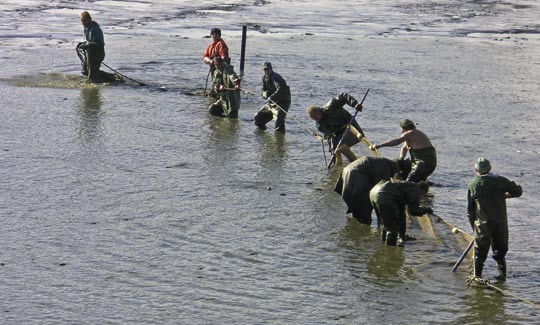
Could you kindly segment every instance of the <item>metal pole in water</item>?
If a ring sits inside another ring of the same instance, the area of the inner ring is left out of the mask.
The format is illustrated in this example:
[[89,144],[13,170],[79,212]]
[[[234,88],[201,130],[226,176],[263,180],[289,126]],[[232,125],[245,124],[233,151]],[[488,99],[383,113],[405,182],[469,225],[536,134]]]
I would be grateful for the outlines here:
[[244,72],[245,52],[246,42],[247,26],[243,25],[245,26],[242,26],[242,35],[241,48],[240,67],[240,72],[241,78],[243,78]]

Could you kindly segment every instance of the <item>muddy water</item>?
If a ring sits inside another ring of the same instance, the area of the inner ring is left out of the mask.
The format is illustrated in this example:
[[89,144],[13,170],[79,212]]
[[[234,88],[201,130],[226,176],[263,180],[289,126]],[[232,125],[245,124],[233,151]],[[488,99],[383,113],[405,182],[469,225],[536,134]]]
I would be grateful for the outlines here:
[[[0,206],[2,220],[0,284],[4,297],[0,317],[6,323],[309,323],[456,323],[531,324],[539,312],[528,304],[490,291],[466,288],[466,266],[454,274],[449,271],[461,252],[442,225],[436,224],[441,238],[432,240],[412,225],[411,233],[419,239],[404,248],[388,248],[380,244],[378,228],[360,225],[346,218],[344,202],[331,190],[339,171],[327,172],[319,143],[304,129],[314,127],[303,111],[308,105],[325,103],[332,95],[346,91],[360,98],[369,87],[370,92],[358,120],[371,141],[380,142],[397,135],[399,119],[410,118],[431,137],[438,150],[440,164],[432,178],[431,203],[436,213],[465,228],[466,183],[473,177],[472,164],[480,154],[493,161],[494,171],[522,183],[524,197],[508,201],[510,224],[509,278],[502,288],[530,301],[538,301],[538,245],[534,240],[538,231],[538,158],[539,43],[529,17],[506,5],[453,7],[407,1],[395,6],[385,2],[348,11],[332,18],[325,14],[343,2],[294,3],[307,14],[293,21],[289,2],[245,4],[224,8],[186,1],[184,10],[167,1],[156,2],[151,10],[142,3],[100,1],[88,4],[106,32],[107,63],[150,87],[80,85],[74,46],[81,33],[77,15],[81,9],[68,2],[54,5],[39,1],[27,1],[28,7],[7,2],[1,17],[5,34],[0,45],[2,61],[0,91],[2,100]],[[240,49],[240,22],[227,25],[224,15],[237,15],[250,25],[240,116],[238,120],[217,119],[206,114],[208,99],[202,95],[207,69],[199,60],[209,25],[221,25],[237,68]],[[263,101],[257,96],[263,61],[271,61],[292,87],[293,102],[285,136],[255,129],[252,119]],[[509,26],[499,26],[501,17],[529,33],[507,34]],[[382,155],[395,158],[398,148],[384,148]],[[485,270],[489,277],[496,272],[490,259]],[[270,10],[277,11],[276,20],[265,18]],[[125,7],[138,22],[125,18]],[[356,22],[355,34],[347,28]]]

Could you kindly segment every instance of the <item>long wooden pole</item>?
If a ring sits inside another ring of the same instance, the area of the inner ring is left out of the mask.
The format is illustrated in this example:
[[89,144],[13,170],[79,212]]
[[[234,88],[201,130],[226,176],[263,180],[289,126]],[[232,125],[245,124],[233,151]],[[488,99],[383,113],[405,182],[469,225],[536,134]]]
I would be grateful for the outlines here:
[[244,25],[242,28],[242,35],[241,48],[240,67],[240,72],[241,78],[243,78],[244,72],[245,54],[246,42],[247,30],[247,26]]

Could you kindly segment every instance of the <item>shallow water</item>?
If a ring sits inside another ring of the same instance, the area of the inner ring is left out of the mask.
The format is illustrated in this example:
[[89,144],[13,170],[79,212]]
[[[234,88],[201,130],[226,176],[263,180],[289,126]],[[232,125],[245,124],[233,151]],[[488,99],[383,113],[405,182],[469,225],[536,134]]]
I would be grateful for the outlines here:
[[[410,232],[419,239],[403,248],[387,248],[381,244],[377,227],[362,226],[346,218],[344,202],[332,189],[339,171],[326,171],[320,145],[304,128],[315,128],[304,112],[306,106],[325,103],[330,97],[345,90],[358,98],[371,89],[358,120],[371,141],[380,142],[399,134],[398,121],[409,117],[431,137],[438,151],[440,164],[432,177],[431,202],[437,215],[468,230],[465,214],[466,183],[473,177],[472,166],[478,155],[492,160],[494,171],[522,183],[524,196],[508,201],[510,229],[509,278],[502,288],[526,300],[539,301],[538,231],[538,202],[539,72],[538,5],[533,2],[435,2],[411,1],[364,3],[341,1],[235,1],[224,7],[214,1],[152,1],[94,1],[86,4],[105,31],[108,65],[151,86],[119,85],[81,85],[74,46],[81,38],[78,5],[70,2],[8,1],[0,4],[0,50],[1,140],[0,214],[3,221],[0,287],[4,297],[0,317],[2,323],[304,323],[403,323],[532,324],[538,317],[537,307],[487,290],[466,288],[466,265],[453,274],[449,270],[462,252],[443,225],[436,223],[441,239],[430,239],[413,225]],[[217,119],[206,114],[208,99],[202,96],[207,70],[200,60],[210,27],[220,26],[231,49],[234,65],[239,67],[240,33],[243,23],[249,27],[240,119]],[[285,136],[255,129],[252,119],[263,101],[258,95],[263,61],[270,61],[293,88],[291,115]],[[399,148],[386,148],[380,152],[390,158],[397,156]],[[486,276],[495,275],[494,262],[487,260]]]

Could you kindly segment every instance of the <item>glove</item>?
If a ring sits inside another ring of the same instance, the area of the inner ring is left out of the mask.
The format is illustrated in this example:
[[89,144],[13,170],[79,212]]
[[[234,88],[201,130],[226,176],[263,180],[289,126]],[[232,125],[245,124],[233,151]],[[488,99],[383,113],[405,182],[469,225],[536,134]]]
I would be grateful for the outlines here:
[[363,108],[362,104],[358,103],[360,104],[358,104],[355,106],[355,110],[360,112],[361,110],[362,112]]
[[433,210],[431,207],[427,207],[426,209],[425,207],[425,213],[429,214],[433,214],[434,211]]

